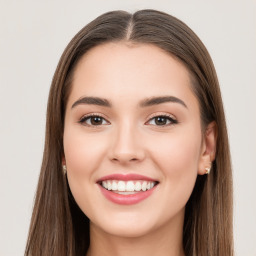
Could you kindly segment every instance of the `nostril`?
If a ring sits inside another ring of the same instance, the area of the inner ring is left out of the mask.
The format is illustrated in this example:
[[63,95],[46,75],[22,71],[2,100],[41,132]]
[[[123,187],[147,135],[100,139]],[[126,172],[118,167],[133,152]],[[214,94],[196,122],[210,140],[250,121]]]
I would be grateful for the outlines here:
[[117,162],[121,162],[119,163],[126,162],[135,162],[140,160],[136,158],[130,158],[132,159],[126,158],[113,158],[112,161]]
[[131,149],[133,148],[118,148],[120,149],[111,150],[111,148],[108,154],[108,158],[113,162],[124,163],[133,163],[141,161],[145,158],[145,153],[143,149],[141,148],[135,149],[137,148]]

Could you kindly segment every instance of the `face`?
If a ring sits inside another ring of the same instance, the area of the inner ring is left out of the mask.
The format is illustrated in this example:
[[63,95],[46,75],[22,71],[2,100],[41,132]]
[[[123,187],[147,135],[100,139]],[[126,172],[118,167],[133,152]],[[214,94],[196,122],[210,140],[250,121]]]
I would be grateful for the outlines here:
[[134,44],[120,43],[108,43],[91,49],[80,61],[75,70],[71,93],[68,100],[66,109],[64,133],[64,161],[67,167],[67,177],[71,191],[77,203],[81,209],[89,218],[92,226],[109,234],[130,237],[134,237],[153,232],[162,227],[172,227],[183,222],[185,205],[191,195],[202,161],[203,143],[200,122],[199,104],[191,89],[191,83],[188,71],[180,62],[155,46],[143,44]]

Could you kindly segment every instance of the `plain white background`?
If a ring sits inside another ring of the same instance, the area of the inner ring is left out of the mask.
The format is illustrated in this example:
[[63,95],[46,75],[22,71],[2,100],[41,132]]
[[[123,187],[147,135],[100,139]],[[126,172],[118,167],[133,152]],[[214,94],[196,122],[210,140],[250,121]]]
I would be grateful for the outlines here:
[[119,9],[127,10],[133,12],[139,9],[152,8],[167,12],[177,17],[186,23],[195,31],[205,44],[213,58],[220,81],[229,132],[234,174],[234,223],[236,256],[256,256],[256,250],[256,108],[256,1],[243,0],[237,1],[189,1],[140,0],[120,1],[116,0],[86,1],[8,1],[0,0],[0,203],[0,256],[16,256],[23,255],[32,209],[33,201],[37,183],[43,152],[46,106],[49,88],[54,71],[60,56],[68,42],[84,25],[104,12]]

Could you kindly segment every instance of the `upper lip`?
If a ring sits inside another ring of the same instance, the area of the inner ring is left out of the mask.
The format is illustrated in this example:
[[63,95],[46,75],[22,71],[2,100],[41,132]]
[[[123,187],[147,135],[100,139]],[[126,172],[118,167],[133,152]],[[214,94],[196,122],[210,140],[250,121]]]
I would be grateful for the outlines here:
[[125,181],[134,180],[138,180],[153,181],[157,181],[154,179],[143,175],[135,174],[112,174],[105,176],[100,178],[100,179],[97,180],[97,183],[101,182],[105,180],[120,180]]

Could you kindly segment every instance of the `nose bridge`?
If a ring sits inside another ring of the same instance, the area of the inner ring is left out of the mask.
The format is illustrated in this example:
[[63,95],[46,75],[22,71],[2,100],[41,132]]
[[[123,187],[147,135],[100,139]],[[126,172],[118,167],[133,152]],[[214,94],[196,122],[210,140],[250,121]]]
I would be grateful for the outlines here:
[[145,154],[144,153],[143,145],[141,145],[139,137],[139,131],[138,126],[137,126],[132,122],[127,119],[126,120],[121,123],[122,124],[116,125],[114,129],[112,141],[112,146],[110,155],[111,159],[116,161],[123,162],[138,161],[143,159]]

